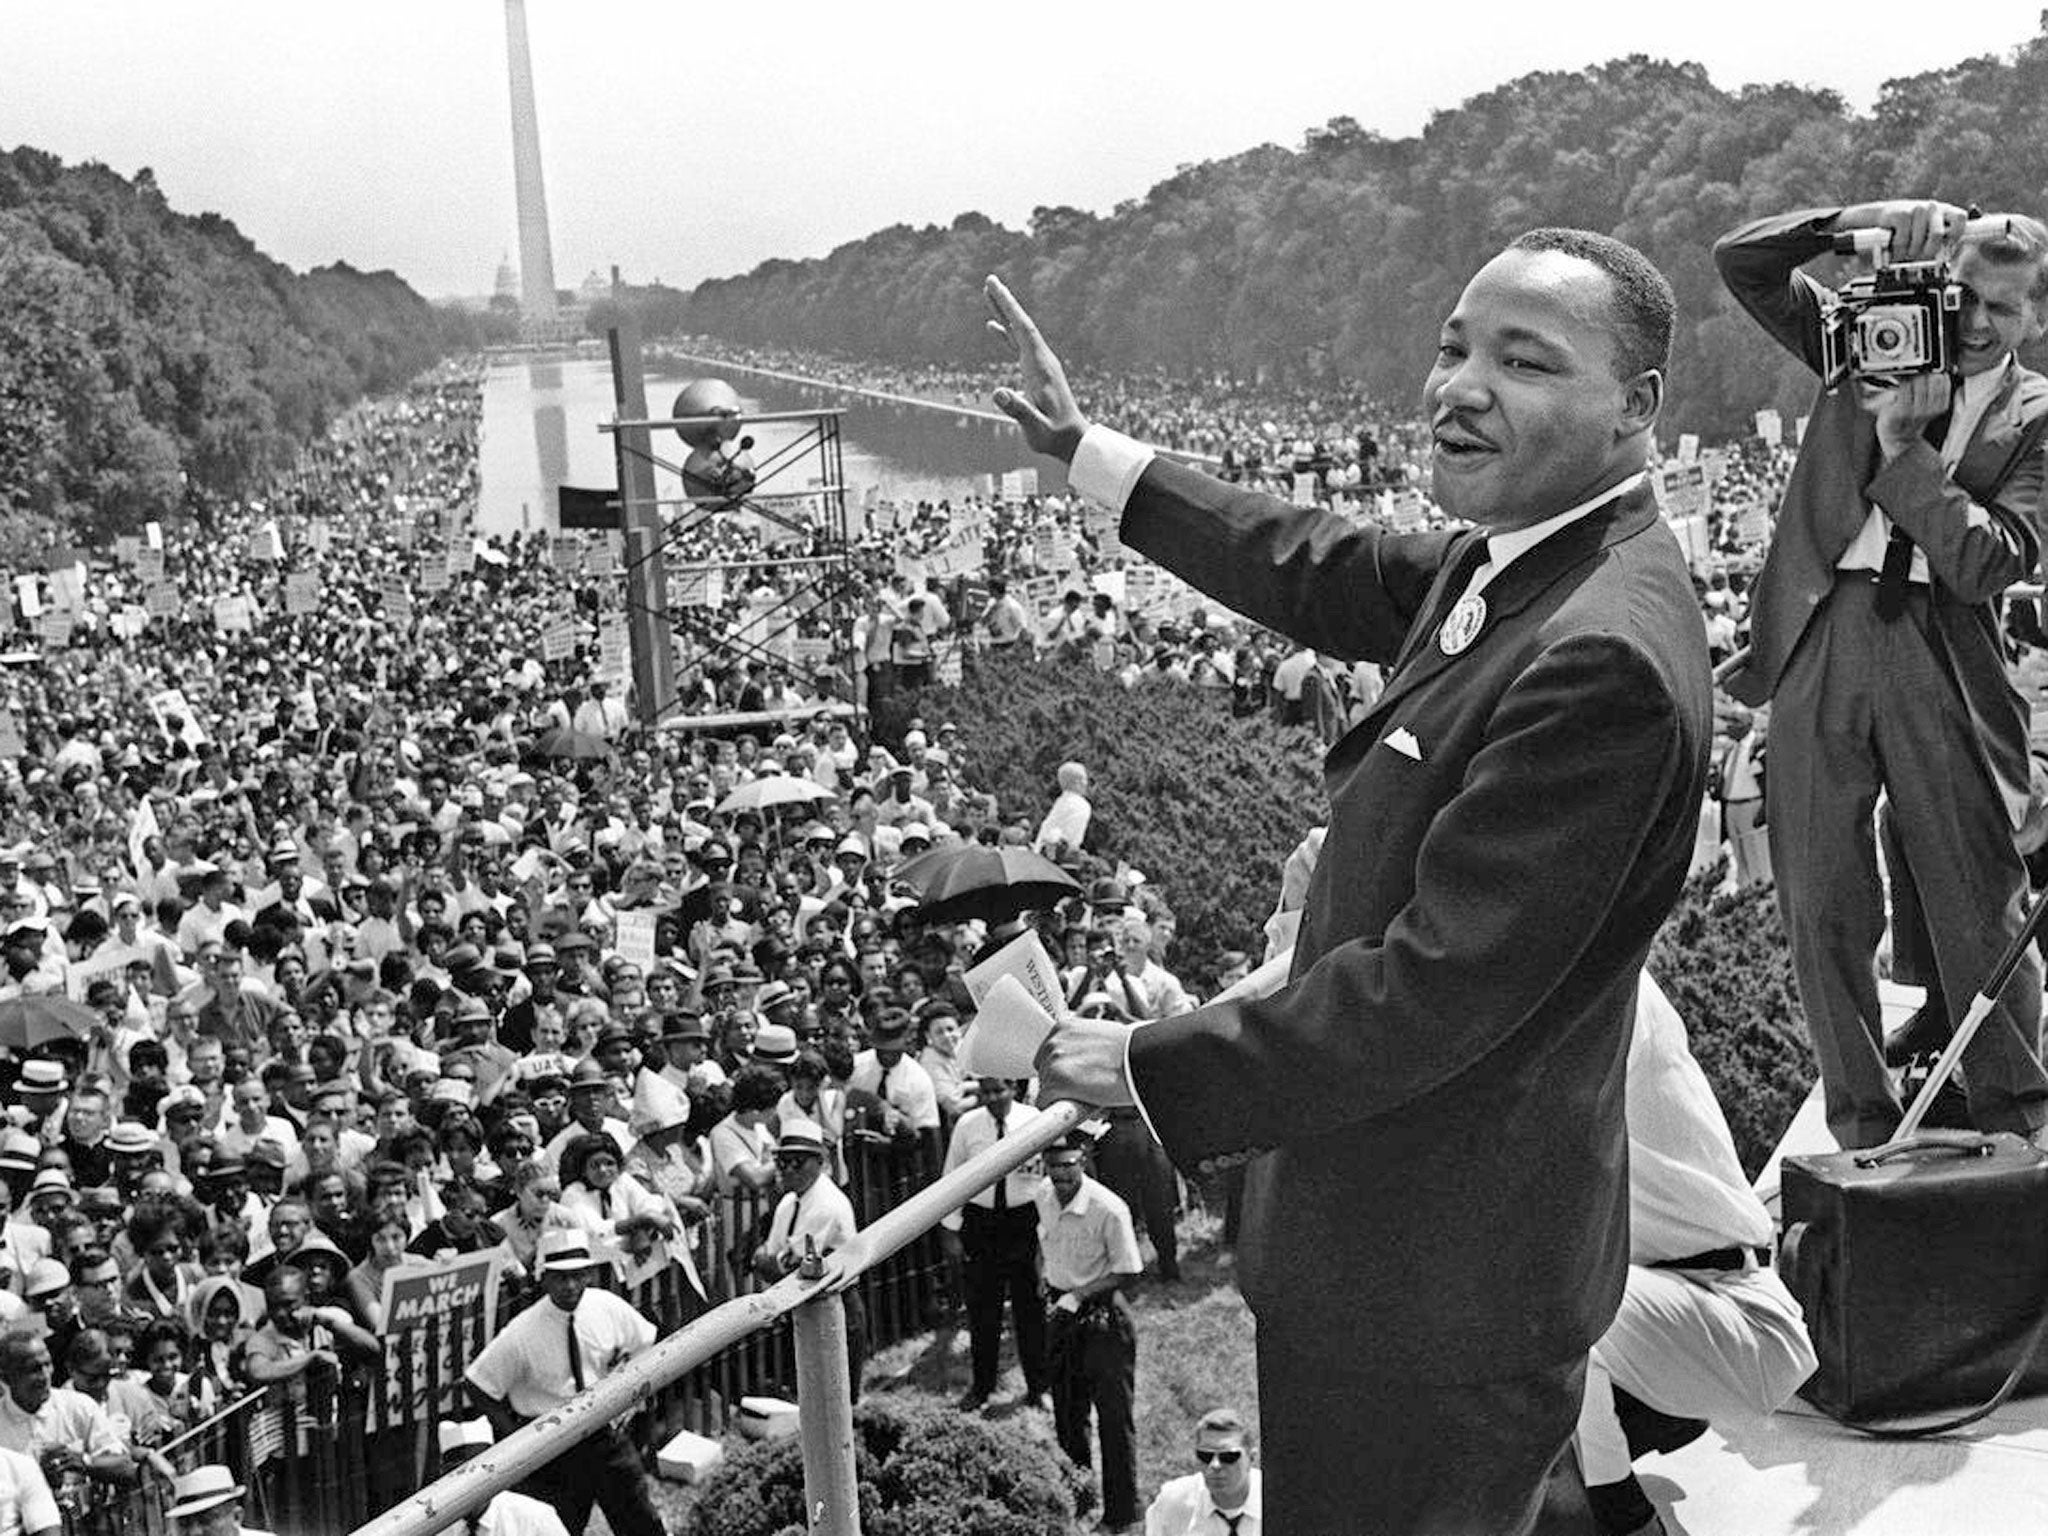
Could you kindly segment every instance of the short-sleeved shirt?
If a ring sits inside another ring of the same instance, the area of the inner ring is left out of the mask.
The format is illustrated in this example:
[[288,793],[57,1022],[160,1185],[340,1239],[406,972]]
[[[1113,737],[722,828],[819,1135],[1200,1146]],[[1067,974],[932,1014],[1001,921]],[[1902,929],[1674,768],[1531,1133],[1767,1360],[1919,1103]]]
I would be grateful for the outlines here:
[[1049,1178],[1037,1195],[1040,1242],[1046,1285],[1061,1292],[1077,1289],[1113,1273],[1138,1274],[1144,1268],[1128,1207],[1120,1197],[1090,1177],[1084,1176],[1072,1203],[1062,1206]]
[[920,1131],[939,1129],[941,1123],[936,1089],[930,1076],[918,1061],[906,1055],[885,1068],[872,1049],[858,1052],[848,1083],[848,1089],[874,1093],[903,1115],[912,1128]]
[[16,1536],[56,1529],[61,1525],[60,1511],[38,1463],[29,1454],[0,1448],[0,1536]]
[[732,1194],[738,1186],[732,1171],[744,1161],[766,1162],[772,1159],[775,1142],[774,1132],[765,1124],[750,1128],[743,1125],[733,1116],[729,1115],[712,1127],[709,1142],[716,1191],[721,1194]]
[[544,1296],[515,1317],[470,1365],[466,1378],[483,1393],[506,1402],[513,1412],[529,1420],[556,1410],[577,1393],[568,1347],[568,1334],[573,1316],[584,1387],[591,1386],[655,1341],[655,1326],[627,1301],[612,1292],[593,1287],[584,1292],[573,1314],[566,1313]]

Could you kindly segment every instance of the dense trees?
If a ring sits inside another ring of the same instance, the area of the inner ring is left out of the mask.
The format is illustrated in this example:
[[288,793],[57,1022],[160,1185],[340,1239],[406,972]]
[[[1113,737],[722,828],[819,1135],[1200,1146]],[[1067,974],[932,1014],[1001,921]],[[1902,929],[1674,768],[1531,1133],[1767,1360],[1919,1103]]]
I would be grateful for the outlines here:
[[986,271],[1003,271],[1074,360],[1103,367],[1164,366],[1186,372],[1345,377],[1394,402],[1411,399],[1434,345],[1435,327],[1469,273],[1511,236],[1537,223],[1603,228],[1644,247],[1672,278],[1683,310],[1669,431],[1734,432],[1762,405],[1803,412],[1811,384],[1736,312],[1712,274],[1711,241],[1741,219],[1778,209],[1885,195],[1922,195],[2037,211],[2048,205],[2048,31],[2005,58],[1979,58],[1887,84],[1870,115],[1854,116],[1833,93],[1787,84],[1719,90],[1698,66],[1630,57],[1576,71],[1529,74],[1436,115],[1417,139],[1389,140],[1344,117],[1309,132],[1298,151],[1266,146],[1183,170],[1105,216],[1042,206],[1022,232],[965,213],[947,229],[892,226],[810,262],[770,261],[747,275],[700,284],[687,305],[688,328],[732,340],[830,349],[902,363],[987,359],[975,286]]
[[299,276],[263,255],[227,220],[211,213],[191,218],[172,211],[146,168],[129,181],[98,165],[69,166],[26,146],[0,155],[0,503],[12,544],[133,529],[177,510],[190,487],[232,494],[284,460],[359,395],[395,388],[467,337],[458,320],[439,314],[392,273],[363,274],[340,264]]

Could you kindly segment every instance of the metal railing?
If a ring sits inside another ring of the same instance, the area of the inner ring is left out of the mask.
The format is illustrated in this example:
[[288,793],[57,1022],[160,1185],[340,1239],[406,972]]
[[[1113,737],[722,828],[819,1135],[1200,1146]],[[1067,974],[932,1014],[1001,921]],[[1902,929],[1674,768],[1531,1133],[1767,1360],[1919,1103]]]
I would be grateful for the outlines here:
[[927,1233],[979,1191],[1038,1156],[1072,1129],[1088,1111],[1062,1102],[861,1228],[853,1243],[760,1292],[727,1300],[636,1357],[592,1387],[358,1528],[355,1536],[431,1536],[459,1522],[622,1414],[638,1410],[675,1381],[793,1313],[799,1416],[808,1528],[825,1536],[859,1536],[843,1290]]

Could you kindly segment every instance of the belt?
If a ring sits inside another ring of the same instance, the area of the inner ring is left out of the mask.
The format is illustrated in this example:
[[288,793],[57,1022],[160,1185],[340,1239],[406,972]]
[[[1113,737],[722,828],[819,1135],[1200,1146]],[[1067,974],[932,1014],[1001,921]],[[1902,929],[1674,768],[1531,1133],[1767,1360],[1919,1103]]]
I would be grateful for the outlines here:
[[[1879,581],[1882,573],[1877,568],[1863,567],[1837,567],[1834,572],[1836,582],[1866,583],[1873,584]],[[1908,577],[1903,587],[1907,594],[1927,595],[1931,582]]]
[[1737,1272],[1767,1267],[1770,1261],[1769,1248],[1732,1246],[1702,1252],[1680,1258],[1657,1261],[1646,1267],[1661,1269]]

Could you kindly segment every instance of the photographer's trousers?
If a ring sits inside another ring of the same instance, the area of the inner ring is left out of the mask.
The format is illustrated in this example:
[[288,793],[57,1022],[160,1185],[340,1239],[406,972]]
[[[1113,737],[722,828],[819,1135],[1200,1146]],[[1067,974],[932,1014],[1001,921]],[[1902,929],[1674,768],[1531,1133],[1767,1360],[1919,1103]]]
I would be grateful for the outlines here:
[[[1827,1121],[1843,1148],[1873,1147],[1889,1139],[1903,1114],[1883,1057],[1875,958],[1886,920],[1873,817],[1881,790],[1889,799],[1894,836],[1926,931],[1895,940],[1894,955],[1934,974],[1900,974],[1897,979],[1936,989],[1958,1021],[2023,922],[2026,875],[2000,797],[1982,767],[1968,715],[1930,620],[1928,588],[1911,586],[1902,614],[1887,620],[1876,612],[1875,572],[1843,571],[1807,627],[1771,700],[1766,799],[1770,851],[1802,1004],[1821,1069]],[[2039,1060],[2042,972],[2031,950],[1962,1058],[1961,1073],[1976,1128],[2027,1135],[2048,1120],[2048,1079]]]

